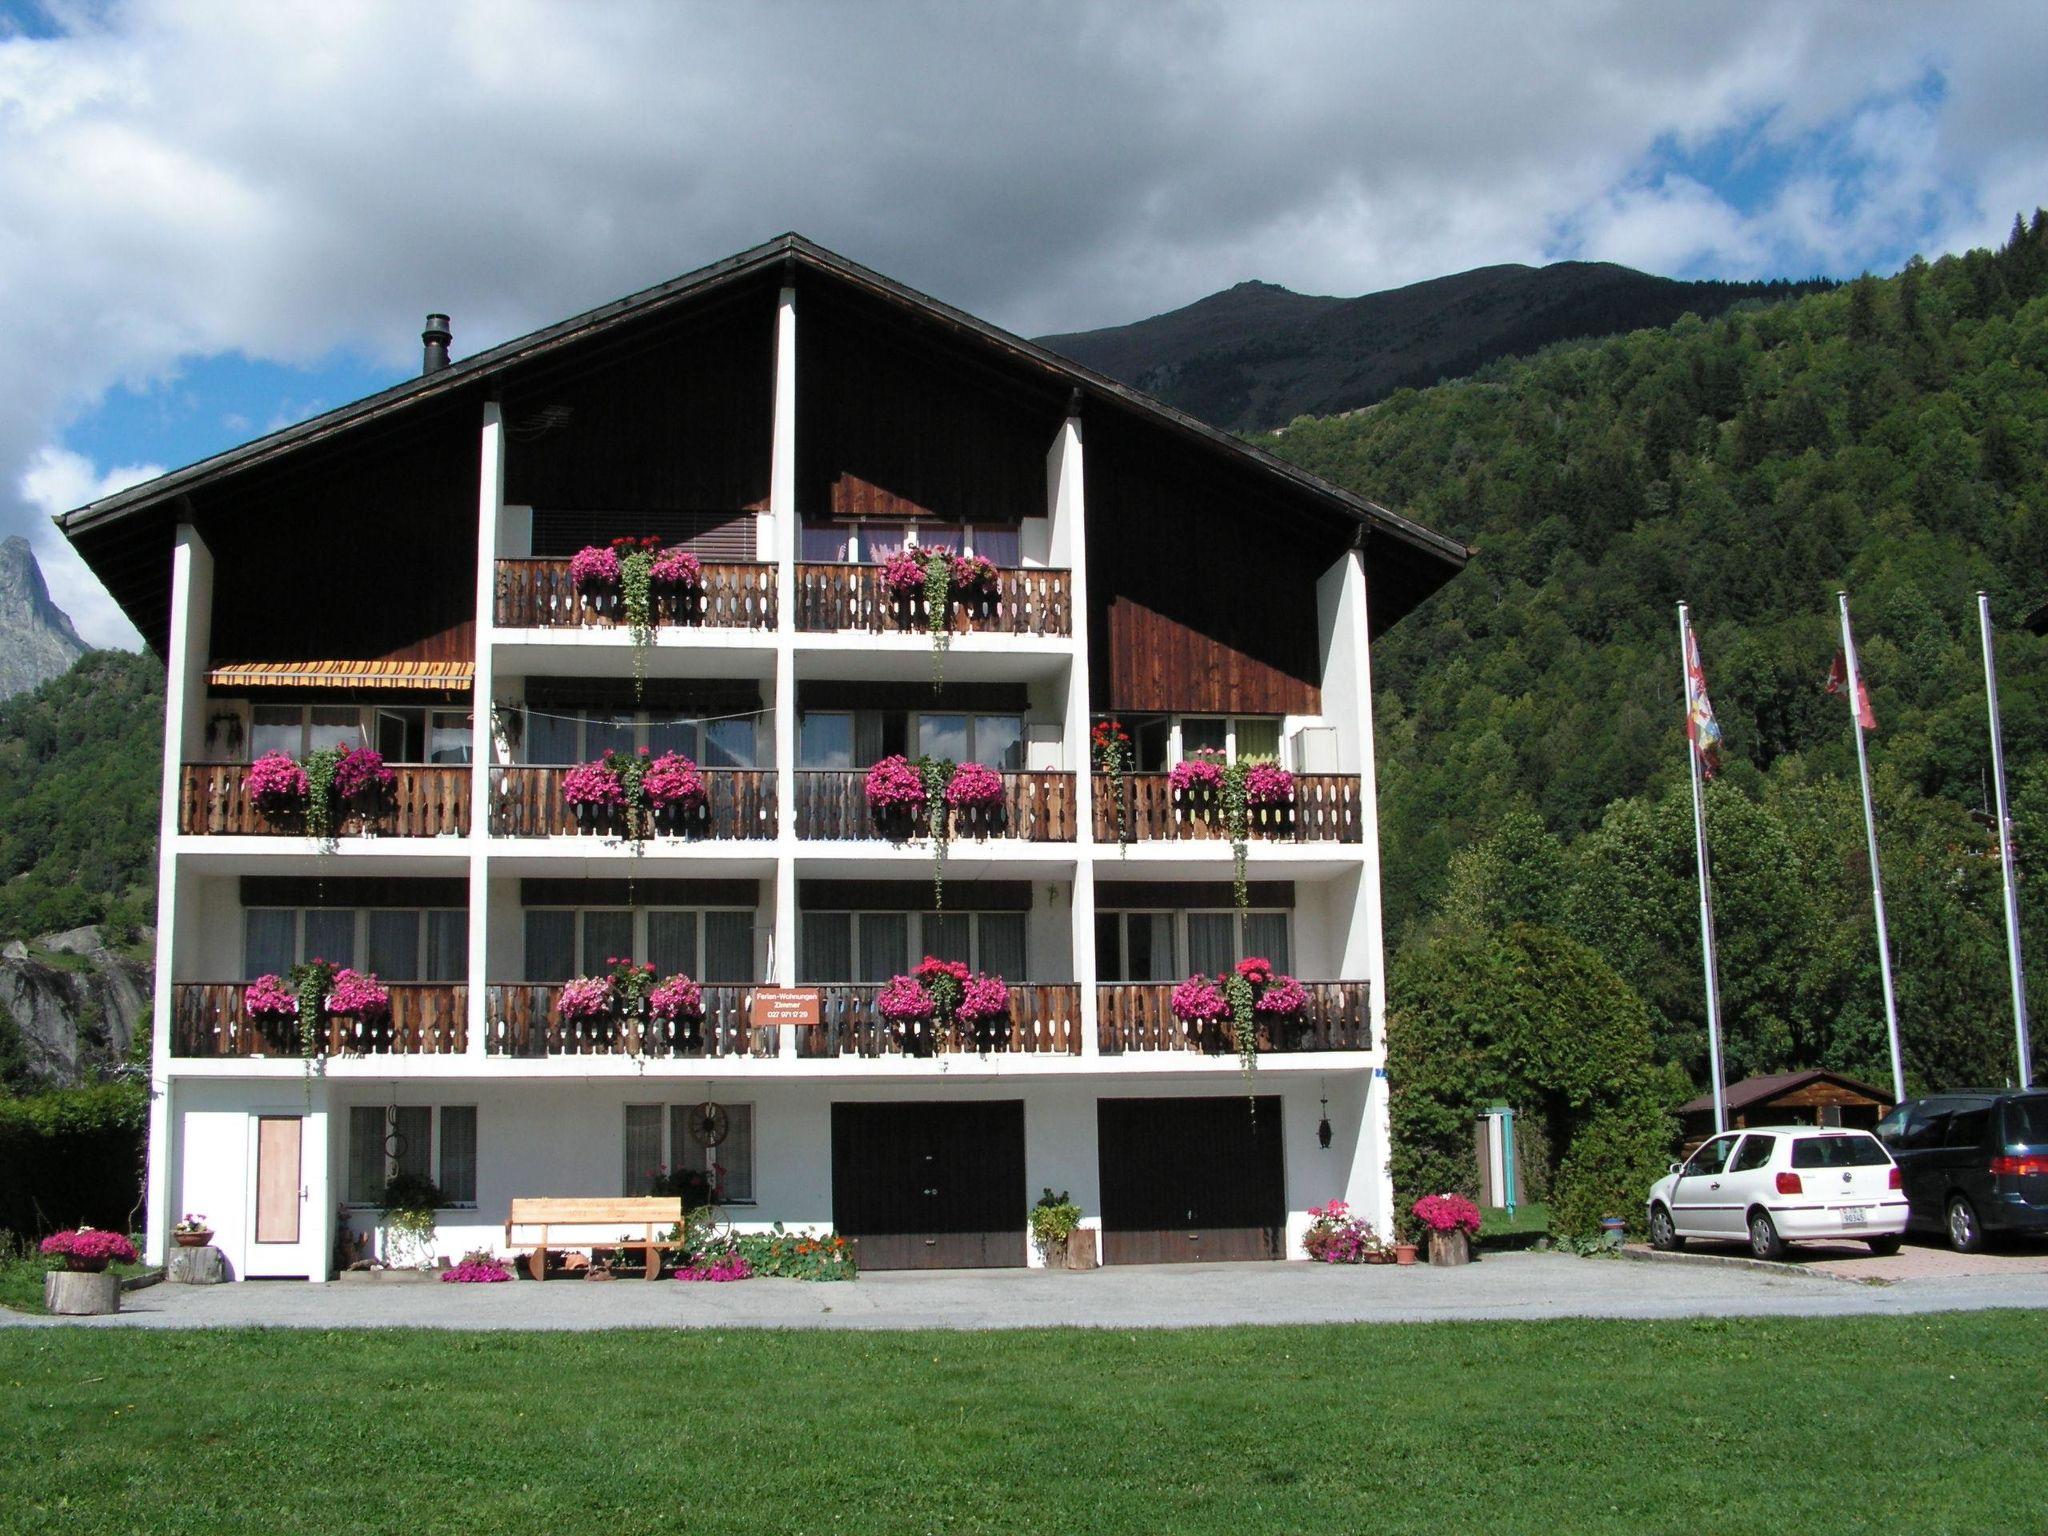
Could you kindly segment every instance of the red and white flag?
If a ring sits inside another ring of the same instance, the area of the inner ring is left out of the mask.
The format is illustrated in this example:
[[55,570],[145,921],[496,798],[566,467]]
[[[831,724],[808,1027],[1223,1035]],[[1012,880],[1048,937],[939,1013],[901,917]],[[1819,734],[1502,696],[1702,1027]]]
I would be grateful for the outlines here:
[[[1847,689],[1848,669],[1844,652],[1839,649],[1835,653],[1826,684],[1827,693],[1840,696]],[[1858,723],[1866,730],[1876,730],[1876,722],[1870,704],[1867,685],[1858,671],[1855,712]]]

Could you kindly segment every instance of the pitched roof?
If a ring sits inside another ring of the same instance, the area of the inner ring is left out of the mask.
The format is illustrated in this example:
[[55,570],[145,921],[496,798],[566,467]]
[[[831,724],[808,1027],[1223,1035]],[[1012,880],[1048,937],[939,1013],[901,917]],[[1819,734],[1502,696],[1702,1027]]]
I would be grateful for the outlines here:
[[1424,566],[1431,574],[1401,606],[1402,613],[1456,573],[1471,555],[1466,546],[1365,497],[1357,495],[1128,386],[849,260],[790,232],[749,250],[512,340],[307,420],[61,514],[54,520],[69,537],[89,536],[81,551],[98,570],[115,525],[363,425],[453,402],[465,391],[489,389],[510,372],[613,330],[775,271],[817,273],[932,323],[1022,371],[1133,413],[1208,451],[1224,456],[1404,549],[1404,566]]
[[[1825,1069],[1807,1069],[1751,1077],[1726,1086],[1724,1095],[1728,1110],[1739,1110],[1767,1101],[1815,1082],[1825,1080],[1884,1103],[1891,1103],[1889,1090]],[[1709,1112],[1714,1108],[1712,1094],[1706,1094],[1689,1101],[1680,1108],[1681,1115]]]

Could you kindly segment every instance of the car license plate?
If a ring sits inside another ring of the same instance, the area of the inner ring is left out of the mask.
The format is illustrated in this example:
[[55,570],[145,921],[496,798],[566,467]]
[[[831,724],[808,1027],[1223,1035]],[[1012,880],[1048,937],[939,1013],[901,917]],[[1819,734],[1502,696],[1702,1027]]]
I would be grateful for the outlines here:
[[1844,1226],[1853,1226],[1866,1225],[1869,1219],[1867,1207],[1845,1207],[1840,1210]]

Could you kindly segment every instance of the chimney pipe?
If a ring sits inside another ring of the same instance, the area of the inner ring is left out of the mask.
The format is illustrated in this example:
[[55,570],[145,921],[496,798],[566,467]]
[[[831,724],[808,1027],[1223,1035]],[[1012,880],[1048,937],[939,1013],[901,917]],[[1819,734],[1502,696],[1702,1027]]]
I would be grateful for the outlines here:
[[424,350],[421,375],[431,374],[450,366],[449,348],[452,338],[448,315],[431,313],[426,316],[425,328],[421,334]]

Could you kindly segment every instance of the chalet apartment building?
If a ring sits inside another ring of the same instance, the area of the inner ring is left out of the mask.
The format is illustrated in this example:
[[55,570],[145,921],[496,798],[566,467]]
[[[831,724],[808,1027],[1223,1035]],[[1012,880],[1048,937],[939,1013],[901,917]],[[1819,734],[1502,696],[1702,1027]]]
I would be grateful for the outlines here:
[[[182,1212],[204,1212],[235,1276],[329,1276],[340,1225],[370,1235],[387,1175],[415,1171],[441,1188],[440,1252],[494,1245],[515,1196],[642,1193],[656,1168],[717,1164],[733,1222],[838,1227],[872,1266],[1028,1264],[1027,1209],[1043,1187],[1072,1192],[1109,1263],[1297,1254],[1308,1207],[1343,1196],[1383,1227],[1388,1211],[1384,989],[1369,641],[1460,570],[1463,546],[793,235],[453,364],[436,316],[420,378],[66,515],[65,532],[168,665],[147,1226],[153,1260]],[[247,783],[254,759],[339,745],[380,751],[395,781],[325,839],[259,809]],[[939,904],[925,823],[884,825],[866,803],[864,769],[895,753],[980,762],[1001,775],[1000,804],[954,818]],[[701,767],[703,802],[634,838],[564,801],[564,775],[610,749],[682,752]],[[1248,1082],[1225,1027],[1182,1025],[1169,1004],[1175,983],[1257,954],[1303,982],[1305,1011],[1269,1029]],[[1294,804],[1253,818],[1241,905],[1219,817],[1174,794],[1167,772],[1196,751],[1279,757],[1296,775]],[[878,987],[930,953],[1006,979],[1007,1016],[919,1038],[877,1016]],[[628,955],[702,983],[703,1023],[669,1029],[563,1016],[562,984]],[[579,592],[570,557],[619,536],[652,537],[698,556],[698,584],[660,597],[639,645],[615,594]],[[309,1026],[254,1015],[246,985],[316,956],[376,975],[389,1009]],[[941,544],[996,565],[993,589],[949,606],[940,658],[920,602],[884,590],[887,556]],[[1119,837],[1116,780],[1091,768],[1090,729],[1110,717],[1133,738]],[[707,1150],[691,1123],[699,1105],[724,1105],[725,1139]],[[817,1023],[768,1023],[762,993],[803,1016],[813,988]]]

